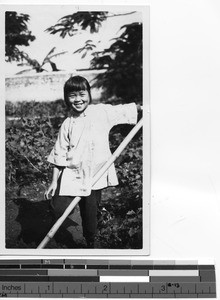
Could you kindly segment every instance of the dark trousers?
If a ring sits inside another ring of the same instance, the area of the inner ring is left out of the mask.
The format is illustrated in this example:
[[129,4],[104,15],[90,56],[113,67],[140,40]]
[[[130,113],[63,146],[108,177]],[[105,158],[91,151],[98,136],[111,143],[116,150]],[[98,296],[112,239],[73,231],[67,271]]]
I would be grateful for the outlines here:
[[[80,213],[82,221],[83,235],[88,243],[93,242],[97,229],[97,216],[98,206],[100,202],[101,198],[101,190],[92,190],[90,195],[86,197],[81,197],[79,204],[80,209]],[[55,217],[57,219],[62,215],[66,208],[67,208],[74,198],[74,196],[60,196],[59,194],[61,177],[58,180],[58,184],[57,189],[54,196],[51,201],[51,205],[53,209]]]

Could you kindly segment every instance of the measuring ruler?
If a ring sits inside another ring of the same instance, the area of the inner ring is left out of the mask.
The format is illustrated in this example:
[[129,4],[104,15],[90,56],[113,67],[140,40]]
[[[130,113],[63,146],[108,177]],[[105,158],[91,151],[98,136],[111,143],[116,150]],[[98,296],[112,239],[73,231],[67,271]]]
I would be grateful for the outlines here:
[[0,259],[0,297],[25,297],[78,298],[181,298],[216,298],[216,291],[215,268],[214,264],[200,263],[197,261],[177,261],[143,260],[116,260],[92,259],[88,260],[74,259],[36,259],[8,260]]

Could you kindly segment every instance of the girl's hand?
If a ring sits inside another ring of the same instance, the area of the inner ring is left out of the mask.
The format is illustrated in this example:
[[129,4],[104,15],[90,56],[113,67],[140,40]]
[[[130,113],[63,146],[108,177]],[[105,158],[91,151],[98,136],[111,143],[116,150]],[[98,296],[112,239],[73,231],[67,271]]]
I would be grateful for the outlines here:
[[138,112],[142,112],[143,110],[143,106],[142,106],[139,104],[137,104],[137,108]]
[[143,106],[142,106],[139,104],[137,104],[137,109],[138,117],[138,121],[142,118],[143,112]]
[[57,186],[57,182],[52,182],[47,190],[44,195],[45,199],[47,200],[49,199],[49,195],[51,195],[53,197],[55,193]]

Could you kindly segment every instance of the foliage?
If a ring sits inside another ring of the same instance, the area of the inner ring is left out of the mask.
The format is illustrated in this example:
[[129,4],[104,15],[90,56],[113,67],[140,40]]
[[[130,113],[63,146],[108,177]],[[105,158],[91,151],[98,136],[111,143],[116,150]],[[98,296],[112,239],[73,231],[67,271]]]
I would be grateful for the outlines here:
[[101,52],[92,53],[94,57],[91,62],[91,69],[100,69],[107,68],[106,72],[97,75],[94,87],[102,87],[105,91],[105,96],[108,98],[112,96],[121,97],[127,102],[134,101],[140,102],[142,98],[142,24],[138,23],[133,23],[124,26],[121,28],[123,31],[119,38],[113,39],[116,41],[108,48]]
[[51,119],[47,116],[42,118],[21,118],[20,120],[8,121],[6,125],[6,184],[10,186],[11,185],[18,186],[17,194],[20,195],[21,189],[25,186],[31,185],[35,182],[44,182],[48,181],[49,167],[45,162],[48,152],[52,147],[56,137],[55,133],[58,128],[61,121],[60,119]]
[[65,16],[60,19],[56,25],[49,27],[46,31],[52,34],[54,34],[59,33],[62,38],[64,38],[67,34],[70,36],[77,34],[80,29],[85,30],[88,28],[90,29],[90,33],[94,33],[98,31],[101,26],[102,22],[106,20],[107,16],[107,12],[97,12],[79,11],[81,12],[74,13],[70,15]]
[[32,68],[18,72],[17,74],[21,74],[25,72],[27,72],[33,69],[38,73],[45,71],[46,70],[42,67],[46,64],[50,64],[52,71],[60,71],[52,60],[54,58],[61,55],[65,54],[68,51],[63,51],[58,53],[54,53],[56,47],[53,47],[45,57],[42,62],[43,63],[40,63],[35,59],[30,58],[28,54],[24,53],[21,54],[21,58],[27,62],[25,63],[21,62],[23,63],[18,64],[18,66],[31,66]]
[[[120,28],[121,32],[122,32],[120,36],[113,39],[113,43],[110,47],[99,52],[92,52],[93,58],[91,61],[91,69],[106,69],[106,72],[96,75],[94,86],[103,88],[103,96],[107,98],[115,96],[121,98],[126,102],[135,101],[140,103],[142,100],[142,23],[133,23],[125,25]],[[46,30],[52,34],[59,33],[63,38],[68,34],[71,36],[75,35],[84,30],[90,30],[91,33],[98,32],[102,23],[108,18],[118,16],[110,13],[111,12],[78,12],[64,17],[55,25]],[[86,41],[85,45],[73,53],[82,53],[82,59],[89,51],[91,52],[95,47],[94,43],[90,40]],[[133,11],[126,14],[134,13]]]
[[6,61],[10,62],[13,61],[18,61],[22,58],[22,54],[23,52],[19,50],[18,46],[28,46],[30,42],[35,40],[35,38],[28,29],[28,25],[27,24],[30,19],[29,15],[27,14],[18,14],[17,12],[13,11],[6,11],[5,16],[5,55]]
[[85,45],[74,52],[74,54],[77,53],[82,53],[82,58],[83,58],[87,55],[89,51],[91,51],[95,48],[96,48],[95,44],[91,41],[93,40],[87,40],[85,43]]
[[26,102],[28,101],[15,102],[15,103],[8,101],[6,101],[5,110],[6,116],[9,117],[20,118],[29,117],[27,118],[42,117],[48,116],[55,117],[63,117],[66,113],[66,107],[64,101],[62,99],[58,100],[49,102],[40,102],[32,101]]
[[138,249],[142,248],[142,208],[140,208],[136,211],[132,210],[127,212],[120,223],[118,218],[111,212],[107,211],[104,207],[100,212],[99,222],[98,226],[99,230],[97,237],[97,239],[103,246],[103,248],[119,249],[121,248],[130,249],[130,248],[134,249]]

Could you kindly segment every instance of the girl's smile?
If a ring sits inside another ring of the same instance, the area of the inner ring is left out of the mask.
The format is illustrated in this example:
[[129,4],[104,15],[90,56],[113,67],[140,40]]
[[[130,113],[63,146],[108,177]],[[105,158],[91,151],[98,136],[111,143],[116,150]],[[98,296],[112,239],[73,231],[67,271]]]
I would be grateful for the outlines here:
[[77,113],[82,113],[88,106],[90,102],[90,98],[89,94],[87,90],[79,90],[81,91],[71,92],[68,95],[69,104],[70,103],[73,110]]

